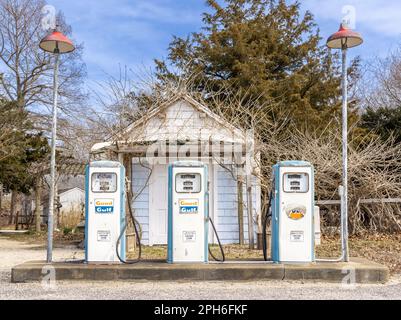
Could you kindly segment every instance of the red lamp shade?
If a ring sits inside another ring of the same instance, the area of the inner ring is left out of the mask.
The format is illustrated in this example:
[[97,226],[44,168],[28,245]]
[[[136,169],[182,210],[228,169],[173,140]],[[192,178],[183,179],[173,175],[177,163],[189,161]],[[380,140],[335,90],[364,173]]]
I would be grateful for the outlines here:
[[64,34],[60,32],[55,30],[40,41],[39,47],[45,51],[52,53],[65,53],[72,52],[75,48],[71,40],[67,38]]
[[347,48],[351,48],[359,45],[363,43],[363,39],[360,33],[353,31],[347,27],[343,24],[341,24],[340,27],[339,31],[338,31],[329,37],[326,44],[329,48],[340,49]]

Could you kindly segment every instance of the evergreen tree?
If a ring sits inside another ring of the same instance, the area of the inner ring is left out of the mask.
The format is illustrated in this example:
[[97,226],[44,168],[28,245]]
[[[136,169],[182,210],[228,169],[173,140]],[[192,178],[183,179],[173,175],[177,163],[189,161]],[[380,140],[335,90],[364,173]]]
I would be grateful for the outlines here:
[[31,165],[45,159],[49,152],[49,148],[47,140],[42,133],[33,133],[33,128],[32,124],[28,119],[28,112],[21,109],[16,102],[8,102],[2,101],[0,104],[0,126],[2,133],[0,136],[0,167],[0,182],[6,191],[16,191],[24,193],[29,193],[37,177],[29,174],[29,169]]
[[[168,61],[155,60],[160,80],[177,76],[169,65],[183,73],[192,74],[197,90],[201,91],[205,89],[220,92],[222,88],[229,87],[250,99],[258,98],[287,112],[298,127],[314,130],[319,127],[324,127],[334,117],[333,113],[340,113],[340,77],[338,64],[328,49],[320,44],[319,30],[310,11],[301,16],[299,1],[288,5],[285,0],[225,0],[224,6],[213,0],[208,0],[207,4],[212,9],[212,13],[205,13],[203,18],[204,26],[201,32],[192,34],[185,39],[175,36],[169,47]],[[353,68],[357,67],[357,63],[353,63]],[[356,71],[349,69],[350,73]]]
[[365,112],[362,116],[362,126],[367,129],[372,131],[379,135],[383,140],[386,140],[393,136],[396,143],[401,143],[401,107],[392,108],[390,107],[380,107],[376,109],[371,107],[368,107]]

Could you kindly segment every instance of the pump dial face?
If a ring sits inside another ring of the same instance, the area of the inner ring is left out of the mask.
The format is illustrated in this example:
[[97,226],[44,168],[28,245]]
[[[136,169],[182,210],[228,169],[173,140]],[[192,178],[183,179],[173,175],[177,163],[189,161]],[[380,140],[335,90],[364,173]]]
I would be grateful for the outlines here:
[[116,173],[93,173],[91,178],[91,182],[92,192],[102,193],[106,193],[115,192],[117,189],[117,177]]
[[201,190],[201,175],[198,173],[177,173],[175,177],[175,184],[176,192],[179,193],[199,193]]
[[299,193],[304,193],[308,192],[309,188],[309,177],[308,173],[303,172],[305,173],[284,173],[283,178],[283,186],[284,192]]

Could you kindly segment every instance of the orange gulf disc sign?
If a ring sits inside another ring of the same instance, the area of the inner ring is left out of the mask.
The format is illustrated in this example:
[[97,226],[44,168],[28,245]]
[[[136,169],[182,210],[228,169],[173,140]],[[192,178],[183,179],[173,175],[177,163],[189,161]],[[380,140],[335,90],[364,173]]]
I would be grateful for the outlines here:
[[286,210],[287,215],[290,219],[297,220],[301,219],[305,216],[306,212],[306,208],[302,207],[294,207]]

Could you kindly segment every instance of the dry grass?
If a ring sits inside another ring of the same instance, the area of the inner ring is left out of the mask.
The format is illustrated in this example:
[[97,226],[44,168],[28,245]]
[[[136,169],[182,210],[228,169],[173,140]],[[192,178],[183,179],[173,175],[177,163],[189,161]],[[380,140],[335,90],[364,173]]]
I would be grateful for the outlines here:
[[[242,246],[236,245],[224,245],[224,250],[226,259],[256,259],[263,258],[262,252],[258,250],[250,250],[247,245]],[[167,259],[167,246],[142,246],[142,259]],[[218,258],[221,258],[220,248],[216,245],[211,245],[212,254]],[[128,257],[130,259],[137,257],[137,251],[136,251],[129,254]]]
[[82,211],[80,210],[71,210],[67,212],[63,212],[60,217],[60,228],[68,228],[72,229],[76,227],[78,223],[79,223],[84,219],[84,215]]
[[[350,257],[363,257],[385,265],[389,268],[391,273],[401,273],[401,233],[391,234],[393,235],[379,234],[371,235],[367,234],[363,236],[351,236],[349,241],[350,251]],[[324,237],[322,241],[322,245],[317,247],[316,253],[318,257],[336,257],[340,256],[340,241],[338,237]]]

